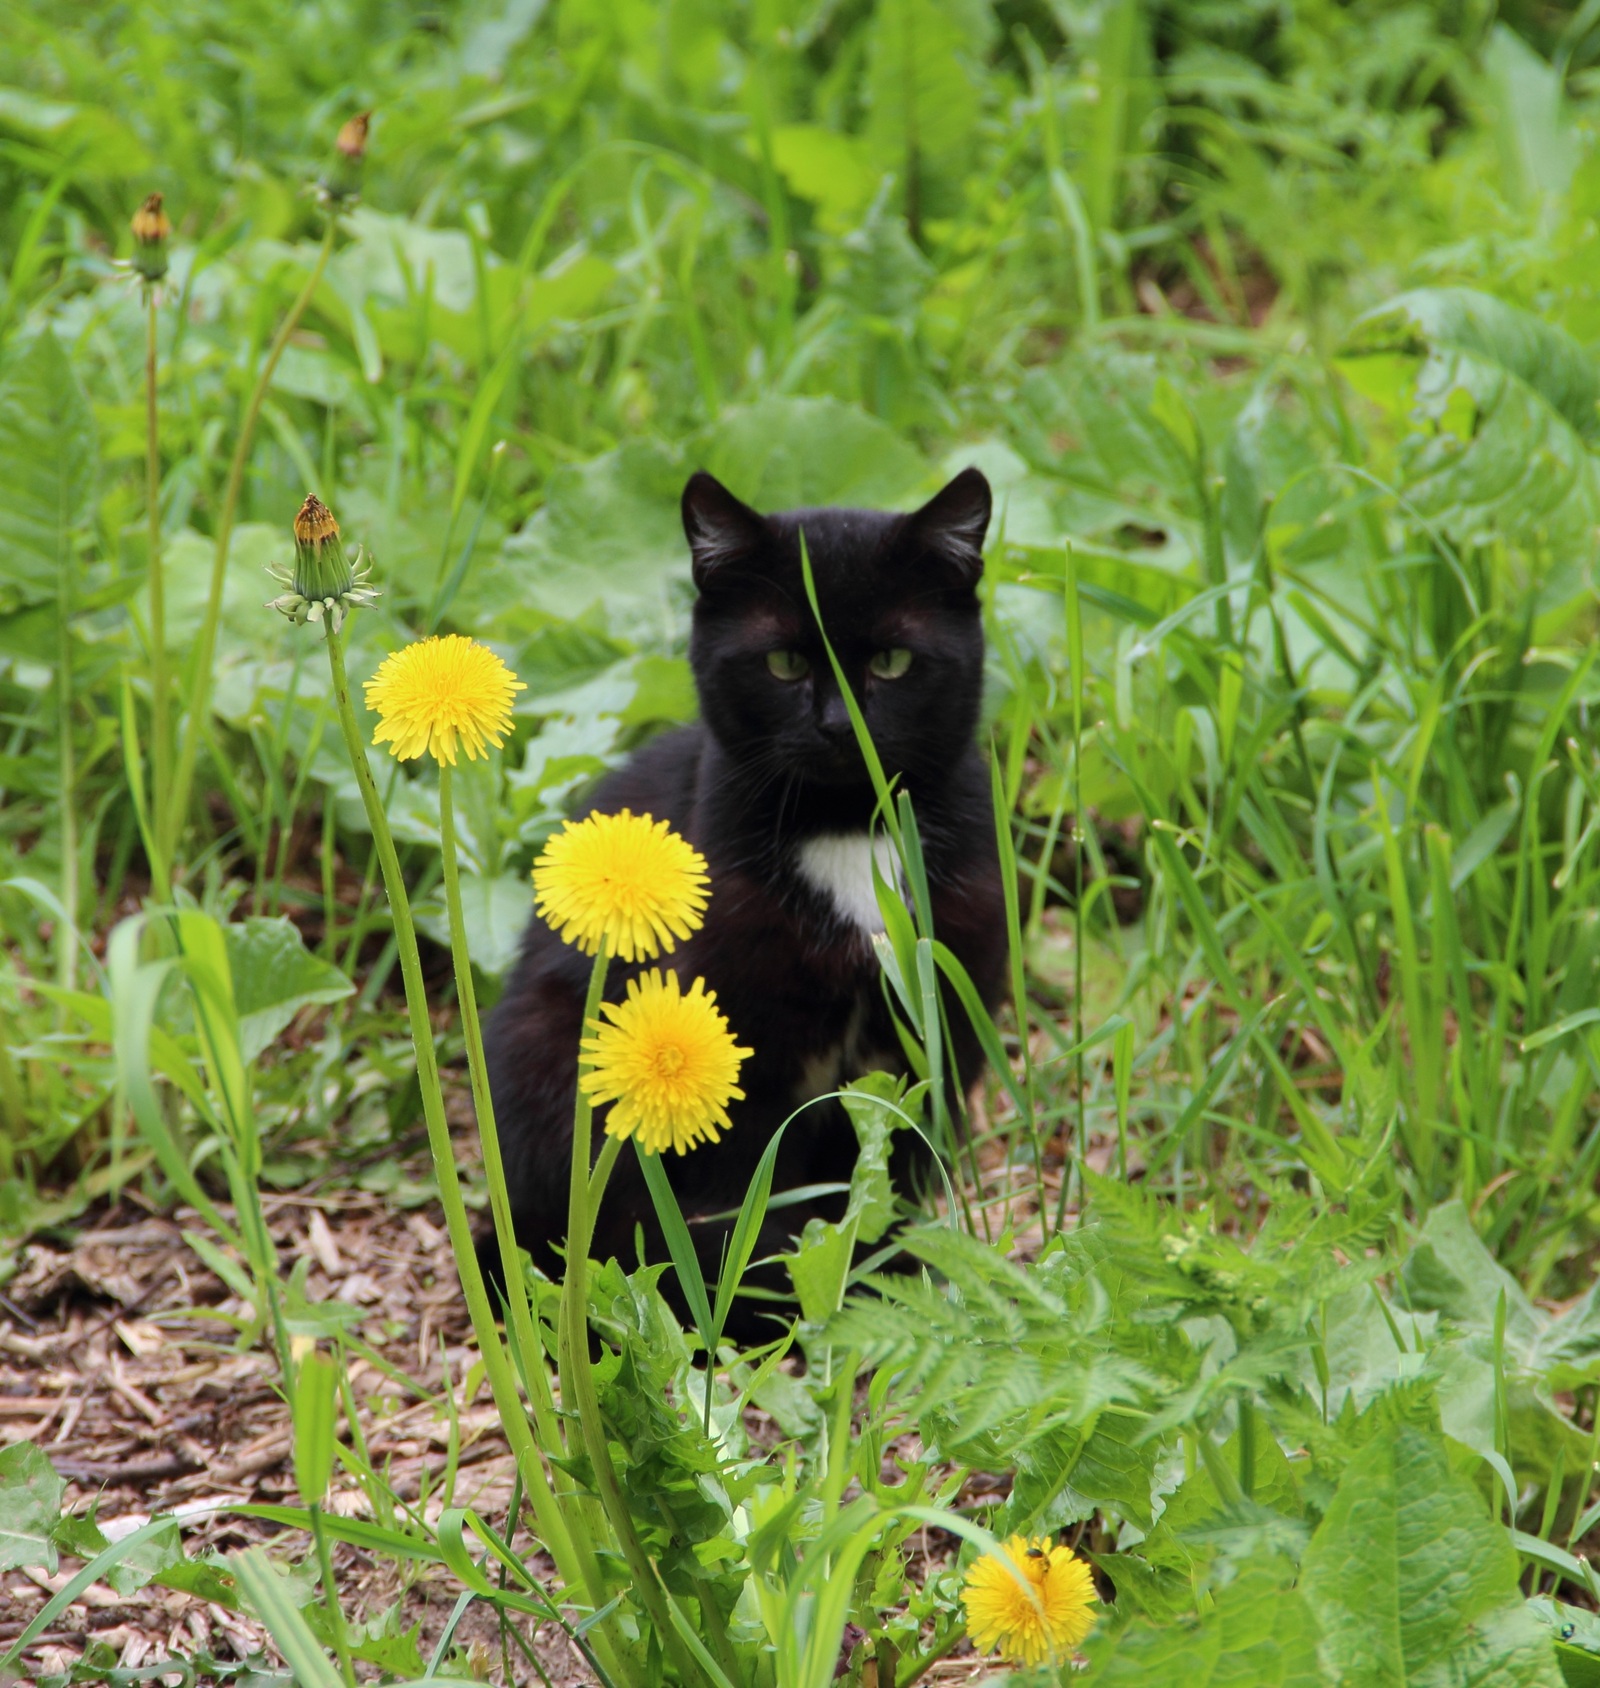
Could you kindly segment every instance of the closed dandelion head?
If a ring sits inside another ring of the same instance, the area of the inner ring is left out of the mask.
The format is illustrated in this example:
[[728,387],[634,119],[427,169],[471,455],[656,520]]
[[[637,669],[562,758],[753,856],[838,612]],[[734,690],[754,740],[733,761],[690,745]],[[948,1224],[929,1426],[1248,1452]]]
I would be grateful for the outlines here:
[[135,272],[152,287],[166,277],[168,269],[168,246],[172,226],[163,208],[163,194],[153,193],[146,198],[131,220],[134,249],[131,263]]
[[562,937],[592,956],[604,941],[610,953],[625,961],[650,960],[699,928],[703,922],[708,882],[705,859],[664,822],[625,811],[616,815],[594,814],[577,823],[569,822],[549,840],[532,869],[537,911]]
[[350,118],[341,127],[336,138],[333,155],[318,186],[320,197],[331,206],[338,206],[357,199],[361,188],[372,112],[366,110]]
[[591,1034],[582,1041],[581,1055],[589,1065],[578,1081],[593,1105],[612,1104],[604,1128],[613,1138],[635,1137],[646,1152],[660,1154],[671,1148],[682,1154],[703,1141],[715,1142],[730,1125],[726,1104],[745,1095],[736,1083],[741,1062],[753,1052],[737,1045],[715,998],[697,977],[686,995],[680,992],[677,974],[652,969],[641,978],[630,981],[624,1002],[602,1005],[607,1024],[591,1023]]
[[982,1652],[998,1649],[1013,1661],[1029,1666],[1062,1661],[1080,1646],[1093,1626],[1096,1595],[1089,1565],[1050,1538],[1010,1537],[999,1554],[983,1555],[970,1569],[963,1588],[968,1634]]
[[470,760],[486,756],[488,746],[499,747],[510,729],[513,698],[524,686],[494,652],[470,638],[454,635],[424,639],[388,656],[365,688],[366,706],[381,717],[373,743],[386,744],[397,759],[409,760],[430,752],[437,761],[454,765],[458,749]]
[[308,495],[293,523],[295,554],[293,570],[269,565],[268,574],[290,589],[268,604],[298,624],[326,618],[337,633],[349,608],[372,604],[380,593],[368,584],[371,564],[363,561],[359,548],[353,561],[346,557],[338,524],[330,510],[314,495]]

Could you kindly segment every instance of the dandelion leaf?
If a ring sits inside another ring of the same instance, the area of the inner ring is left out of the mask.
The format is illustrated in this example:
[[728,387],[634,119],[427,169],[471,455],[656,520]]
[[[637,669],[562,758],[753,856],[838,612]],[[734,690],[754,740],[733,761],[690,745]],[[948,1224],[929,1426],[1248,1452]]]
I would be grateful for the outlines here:
[[1518,1586],[1518,1562],[1509,1535],[1492,1519],[1471,1479],[1453,1469],[1444,1437],[1399,1423],[1389,1433],[1373,1440],[1351,1464],[1304,1557],[1300,1587],[1322,1630],[1321,1657],[1330,1679],[1352,1688],[1558,1688],[1562,1680],[1549,1637],[1526,1610]]
[[[1561,329],[1500,300],[1462,287],[1410,291],[1358,320],[1341,366],[1354,384],[1391,412],[1405,431],[1400,448],[1400,488],[1411,508],[1460,546],[1504,541],[1559,557],[1589,554],[1600,515],[1600,465],[1590,451],[1600,443],[1600,375],[1581,347]],[[1570,570],[1557,570],[1543,593],[1550,602],[1564,601],[1577,587]],[[1367,359],[1378,359],[1375,383],[1365,381]]]
[[32,1444],[20,1442],[0,1450],[0,1571],[21,1567],[42,1568],[53,1573],[58,1563],[52,1535],[58,1524],[66,1482],[56,1474],[45,1454]]
[[1183,1681],[1185,1688],[1323,1688],[1326,1681],[1318,1662],[1316,1625],[1304,1598],[1287,1584],[1293,1569],[1283,1562],[1261,1557],[1216,1594],[1214,1610],[1202,1620],[1156,1625],[1140,1619],[1089,1647],[1092,1664],[1084,1684],[1105,1688]]
[[93,413],[70,360],[55,336],[46,330],[0,362],[0,614],[54,600],[59,593],[74,535],[92,516],[96,481],[97,447]]
[[924,491],[930,470],[921,455],[882,420],[835,398],[768,396],[750,407],[726,412],[706,436],[702,456],[705,467],[745,501],[760,511],[838,504],[847,506],[894,505],[909,501]]

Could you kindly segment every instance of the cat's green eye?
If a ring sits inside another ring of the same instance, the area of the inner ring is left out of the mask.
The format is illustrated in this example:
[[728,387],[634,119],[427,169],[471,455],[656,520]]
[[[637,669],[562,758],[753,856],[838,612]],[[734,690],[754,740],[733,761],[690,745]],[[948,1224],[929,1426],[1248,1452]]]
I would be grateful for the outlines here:
[[794,650],[776,650],[768,653],[766,659],[768,669],[774,677],[787,682],[797,681],[808,675],[810,665],[804,655]]
[[912,652],[904,648],[895,648],[876,652],[870,660],[868,666],[870,674],[880,679],[893,680],[904,676],[912,664]]

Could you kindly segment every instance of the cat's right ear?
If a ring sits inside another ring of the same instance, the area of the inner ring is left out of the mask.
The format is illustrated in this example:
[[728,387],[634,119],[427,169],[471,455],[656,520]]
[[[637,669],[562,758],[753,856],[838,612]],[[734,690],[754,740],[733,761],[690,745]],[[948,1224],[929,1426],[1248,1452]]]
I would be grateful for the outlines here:
[[697,589],[704,590],[728,565],[753,556],[770,536],[764,519],[706,471],[697,471],[686,484],[681,503],[684,528],[692,553],[692,574]]
[[986,477],[974,466],[960,472],[924,505],[906,518],[905,538],[943,565],[962,587],[974,587],[983,570],[982,547],[992,511],[992,493]]

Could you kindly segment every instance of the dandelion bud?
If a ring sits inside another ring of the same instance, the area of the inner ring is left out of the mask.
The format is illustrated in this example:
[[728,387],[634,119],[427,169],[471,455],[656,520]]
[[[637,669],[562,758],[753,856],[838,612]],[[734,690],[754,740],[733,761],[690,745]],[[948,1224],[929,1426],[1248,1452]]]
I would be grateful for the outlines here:
[[305,597],[317,599],[342,595],[353,584],[351,571],[345,556],[338,523],[329,509],[313,495],[308,495],[294,521],[295,558],[294,585]]
[[314,495],[308,495],[293,523],[295,558],[293,570],[269,566],[271,576],[291,589],[266,606],[278,610],[297,624],[327,616],[336,633],[348,609],[375,602],[377,590],[366,585],[371,569],[361,561],[359,549],[353,564],[345,554],[338,524],[330,510]]
[[335,206],[358,198],[361,189],[368,135],[372,112],[360,112],[346,121],[336,137],[334,154],[320,184],[321,192],[327,202]]
[[131,219],[131,229],[134,240],[133,268],[148,283],[154,285],[165,277],[168,270],[168,243],[171,232],[170,222],[163,209],[163,194],[151,193]]

